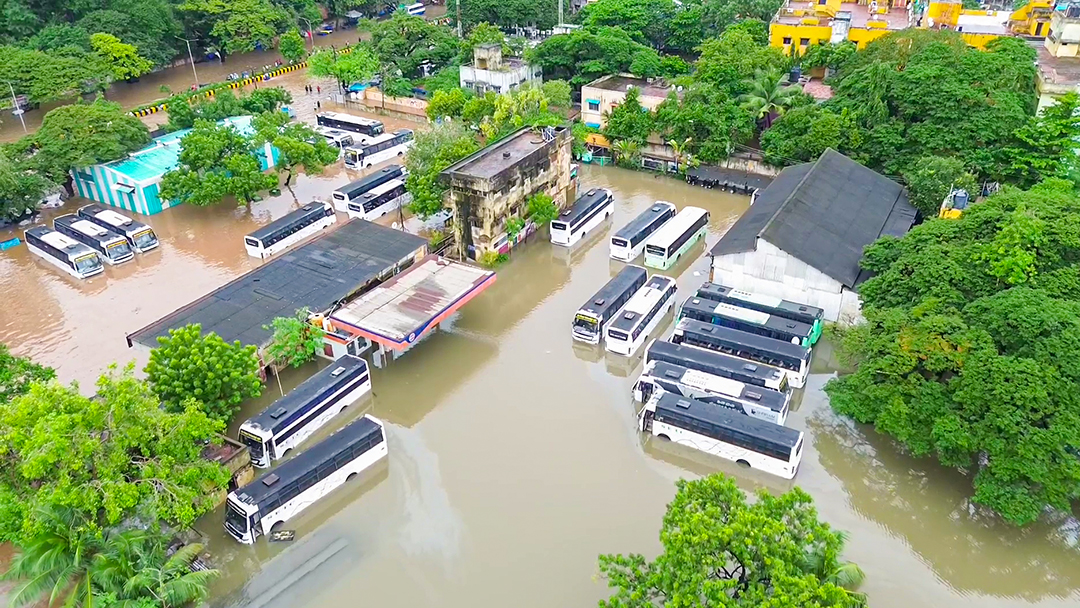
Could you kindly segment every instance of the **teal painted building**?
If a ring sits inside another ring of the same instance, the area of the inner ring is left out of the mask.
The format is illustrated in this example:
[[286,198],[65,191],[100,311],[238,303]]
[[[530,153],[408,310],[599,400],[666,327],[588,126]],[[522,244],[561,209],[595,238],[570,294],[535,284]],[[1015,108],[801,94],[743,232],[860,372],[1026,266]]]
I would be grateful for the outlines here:
[[[154,139],[151,145],[123,159],[72,171],[75,192],[80,196],[97,202],[144,215],[152,215],[170,207],[175,203],[159,198],[159,185],[164,174],[177,166],[181,150],[180,141],[191,129],[184,129]],[[267,170],[275,165],[280,151],[266,143],[262,149],[256,152],[263,170]],[[251,116],[241,116],[224,119],[221,123],[230,125],[244,135],[252,133]]]

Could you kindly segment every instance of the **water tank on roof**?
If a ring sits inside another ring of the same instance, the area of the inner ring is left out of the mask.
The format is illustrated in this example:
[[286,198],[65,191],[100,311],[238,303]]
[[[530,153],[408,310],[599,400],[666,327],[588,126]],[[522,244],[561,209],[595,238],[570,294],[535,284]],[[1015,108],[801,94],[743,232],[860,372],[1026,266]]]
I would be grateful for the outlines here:
[[958,189],[953,192],[953,209],[960,210],[966,209],[969,202],[969,195],[966,190]]

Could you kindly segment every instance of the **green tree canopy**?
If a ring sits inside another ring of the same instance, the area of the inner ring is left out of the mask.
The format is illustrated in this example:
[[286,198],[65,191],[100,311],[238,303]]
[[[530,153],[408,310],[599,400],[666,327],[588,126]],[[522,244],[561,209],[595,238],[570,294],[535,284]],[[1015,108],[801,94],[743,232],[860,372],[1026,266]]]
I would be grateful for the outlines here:
[[945,198],[954,189],[965,189],[973,200],[978,195],[977,184],[973,175],[966,171],[961,159],[935,156],[927,156],[916,160],[903,174],[911,202],[922,214],[924,218],[936,217]]
[[392,65],[401,71],[403,76],[410,79],[422,76],[421,66],[426,63],[436,70],[446,65],[459,53],[459,41],[448,27],[436,24],[418,16],[413,16],[402,10],[398,10],[388,19],[369,23],[372,38],[371,47],[379,63]]
[[635,87],[630,87],[622,103],[610,111],[606,118],[606,124],[603,130],[604,135],[613,140],[630,140],[643,145],[645,140],[655,129],[654,115],[640,104],[640,90]]
[[254,199],[258,193],[277,186],[277,176],[263,173],[259,160],[255,155],[255,145],[252,138],[242,135],[232,126],[199,119],[190,132],[182,138],[178,166],[164,175],[160,187],[160,195],[163,199],[174,200],[200,206],[206,206],[220,202],[227,196],[234,196],[241,205]]
[[148,128],[138,119],[128,114],[117,104],[100,99],[90,103],[77,103],[58,107],[45,114],[41,128],[31,138],[38,151],[33,158],[33,164],[55,183],[69,183],[69,171],[121,158],[127,154],[145,147],[150,141]]
[[253,140],[258,144],[269,143],[279,150],[279,156],[276,167],[287,172],[284,184],[288,186],[297,167],[302,166],[307,174],[317,174],[322,172],[325,166],[336,161],[339,155],[339,149],[329,144],[324,137],[319,135],[306,123],[291,121],[289,116],[283,112],[265,112],[254,117],[252,125],[256,133]]
[[659,535],[664,550],[652,561],[639,554],[600,556],[600,573],[614,591],[610,598],[599,603],[606,608],[658,606],[682,606],[802,608],[806,606],[844,608],[862,605],[863,599],[829,580],[828,574],[844,567],[839,559],[844,537],[819,519],[811,497],[798,487],[778,497],[761,490],[752,505],[731,478],[717,474],[696,481],[678,480],[676,496],[668,506]]
[[484,22],[505,28],[520,27],[535,27],[542,30],[547,30],[554,26],[557,20],[557,4],[548,2],[534,2],[530,0],[461,0],[461,18],[464,25],[468,28]]
[[[579,87],[601,76],[631,71],[631,65],[637,60],[639,69],[663,69],[674,64],[665,64],[656,51],[636,41],[624,30],[611,27],[592,29],[580,29],[568,34],[551,36],[526,53],[530,61],[542,67],[546,77],[568,80],[574,87]],[[669,75],[662,73],[649,75]]]
[[655,111],[657,129],[667,139],[673,139],[679,142],[689,141],[685,151],[701,162],[715,163],[724,160],[736,150],[736,146],[746,143],[753,138],[755,126],[750,114],[744,110],[725,92],[714,86],[697,83],[686,90],[681,98],[672,93]]
[[701,44],[695,77],[698,82],[716,87],[729,95],[734,96],[748,92],[750,88],[747,78],[759,71],[765,72],[778,71],[786,64],[786,59],[780,50],[766,45],[759,44],[750,33],[741,29],[730,29],[716,38],[708,39]]
[[446,117],[457,118],[461,117],[464,107],[470,96],[465,89],[457,88],[452,89],[435,91],[430,98],[426,110],[428,117],[433,120]]
[[[4,150],[0,148],[0,219],[17,219],[27,212],[35,210],[42,200],[46,191],[54,185],[51,181],[32,169],[27,162],[11,159]],[[3,351],[0,351],[0,361],[4,358]],[[4,381],[0,380],[0,387]],[[0,388],[1,395],[4,389]]]
[[177,6],[177,9],[199,23],[200,27],[219,48],[228,53],[238,53],[254,50],[258,47],[271,48],[278,33],[288,25],[289,13],[269,0],[187,0]]
[[279,50],[284,58],[289,61],[294,63],[303,59],[307,53],[307,48],[305,40],[300,34],[297,28],[291,28],[280,36],[278,43]]
[[704,35],[699,5],[694,4],[692,10],[696,13],[697,21],[676,20],[676,16],[682,13],[683,9],[677,6],[673,0],[598,0],[584,6],[579,16],[580,22],[584,28],[617,27],[629,33],[639,42],[648,45],[660,51],[665,50],[675,34],[674,30],[676,26],[689,29],[678,33],[679,42],[690,46],[678,50],[690,51],[699,44]]
[[416,132],[414,144],[406,154],[405,165],[409,172],[406,182],[407,190],[412,194],[413,199],[409,206],[410,211],[424,218],[431,216],[443,209],[446,188],[438,182],[438,175],[442,170],[481,148],[474,133],[457,122],[436,124],[432,129]]
[[0,72],[5,80],[11,84],[17,94],[25,94],[31,101],[42,103],[72,97],[81,93],[103,76],[101,65],[89,54],[76,47],[68,46],[48,52],[12,46],[0,46]]
[[151,351],[150,361],[145,369],[150,386],[169,412],[190,409],[192,400],[196,400],[198,408],[207,413],[212,419],[227,422],[237,410],[244,399],[257,397],[261,394],[262,384],[259,374],[260,365],[254,346],[242,346],[238,341],[230,345],[213,332],[203,335],[199,324],[192,324],[169,332],[169,336],[158,338],[159,346]]
[[90,43],[94,53],[108,67],[112,80],[126,80],[140,76],[150,71],[153,66],[152,62],[140,56],[136,47],[130,44],[126,44],[112,34],[97,33],[90,36]]
[[55,378],[55,371],[51,368],[35,363],[29,359],[12,355],[5,344],[0,343],[0,406],[7,403],[29,391],[31,385],[35,383],[45,383]]
[[325,331],[310,322],[310,311],[306,308],[298,310],[293,316],[275,318],[269,327],[263,327],[273,331],[273,336],[266,352],[269,359],[276,364],[297,367],[313,359],[323,348],[323,339]]
[[334,77],[342,89],[359,82],[367,82],[378,72],[379,64],[377,59],[366,46],[361,45],[352,48],[350,53],[342,53],[332,50],[324,50],[314,53],[309,59],[309,64],[312,75],[319,76]]

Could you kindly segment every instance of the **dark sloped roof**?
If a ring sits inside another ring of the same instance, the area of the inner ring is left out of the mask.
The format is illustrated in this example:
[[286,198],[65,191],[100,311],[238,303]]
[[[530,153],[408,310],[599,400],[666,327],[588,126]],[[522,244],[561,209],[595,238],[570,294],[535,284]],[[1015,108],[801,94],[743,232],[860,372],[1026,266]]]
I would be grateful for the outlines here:
[[899,236],[907,232],[915,219],[916,211],[909,202],[906,190],[895,182],[829,148],[816,162],[797,165],[784,170],[710,251],[713,256],[732,254],[755,250],[758,237],[849,287],[855,286],[870,276],[858,267],[864,248],[883,235]]

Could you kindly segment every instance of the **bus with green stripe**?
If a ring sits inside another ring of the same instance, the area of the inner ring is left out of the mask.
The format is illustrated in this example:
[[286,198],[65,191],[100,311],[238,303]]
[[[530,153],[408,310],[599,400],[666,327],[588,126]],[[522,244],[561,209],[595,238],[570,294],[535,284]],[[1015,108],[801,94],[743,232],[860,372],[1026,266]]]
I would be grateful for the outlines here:
[[701,298],[695,295],[688,298],[680,310],[678,319],[688,318],[792,343],[809,348],[811,329],[810,325],[752,310]]
[[761,312],[771,315],[804,323],[811,326],[810,343],[815,344],[820,337],[824,326],[823,309],[790,301],[736,289],[716,283],[706,282],[697,291],[696,295],[701,298]]
[[695,207],[687,207],[646,240],[644,265],[662,270],[667,270],[677,263],[679,259],[699,241],[703,239],[707,231],[709,214],[706,210]]

